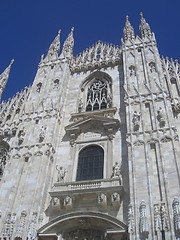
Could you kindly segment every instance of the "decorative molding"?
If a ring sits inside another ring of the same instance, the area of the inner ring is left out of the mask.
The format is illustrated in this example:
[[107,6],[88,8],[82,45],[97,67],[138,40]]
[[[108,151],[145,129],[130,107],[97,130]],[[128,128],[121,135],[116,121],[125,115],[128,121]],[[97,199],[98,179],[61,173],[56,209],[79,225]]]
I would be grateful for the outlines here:
[[16,238],[21,238],[22,240],[24,232],[25,231],[26,223],[27,212],[25,210],[21,212],[21,214],[18,225],[17,226],[15,234],[15,238],[18,237]]
[[180,231],[180,202],[178,197],[175,197],[172,204],[173,211],[173,215],[174,227],[175,231]]
[[139,147],[137,146],[141,146],[145,144],[146,143],[142,140],[140,140],[138,139],[137,141],[133,142],[133,145]]
[[129,204],[128,213],[128,233],[130,234],[134,234],[135,232],[135,224],[134,215],[133,208],[132,204]]
[[112,140],[114,136],[114,135],[118,130],[120,127],[120,121],[117,119],[93,115],[87,116],[88,116],[83,119],[69,125],[65,127],[66,133],[68,137],[69,135],[69,139],[71,146],[73,146],[77,138],[82,132],[83,130],[84,134],[87,130],[89,133],[89,127],[93,125],[94,126],[94,130],[95,132],[97,128],[99,132],[100,128],[102,132],[108,136],[109,140]]
[[37,236],[37,220],[38,222],[37,218],[38,216],[37,212],[33,212],[32,216],[31,217],[28,229],[27,239],[30,240],[35,240]]
[[154,222],[155,230],[156,232],[165,231],[165,232],[169,231],[169,222],[166,208],[165,203],[161,202],[163,203],[158,204],[154,204]]
[[140,234],[145,235],[147,235],[149,233],[149,229],[148,222],[146,214],[146,204],[144,200],[142,200],[142,202],[140,204],[139,210],[140,214],[139,227]]
[[77,56],[71,59],[70,68],[73,73],[76,72],[85,71],[111,66],[117,64],[121,61],[122,61],[121,50],[118,46],[115,46],[111,44],[105,43],[98,41],[96,44],[89,48],[84,51]]

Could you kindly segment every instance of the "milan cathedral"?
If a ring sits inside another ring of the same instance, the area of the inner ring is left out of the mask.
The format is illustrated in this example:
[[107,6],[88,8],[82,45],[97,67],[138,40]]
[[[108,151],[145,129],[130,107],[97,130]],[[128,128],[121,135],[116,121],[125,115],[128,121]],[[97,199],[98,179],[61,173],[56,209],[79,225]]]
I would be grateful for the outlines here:
[[[141,12],[139,34],[135,34],[127,15],[123,33],[123,37],[119,46],[99,41],[76,56],[73,56],[74,40],[72,28],[64,43],[60,44],[60,31],[50,46],[46,54],[42,56],[33,84],[23,89],[8,100],[0,102],[0,240],[7,240],[147,240],[180,240],[180,146],[179,142],[180,128],[180,66],[178,62],[160,56],[155,36]],[[5,88],[13,59],[10,64],[0,76],[0,98]]]

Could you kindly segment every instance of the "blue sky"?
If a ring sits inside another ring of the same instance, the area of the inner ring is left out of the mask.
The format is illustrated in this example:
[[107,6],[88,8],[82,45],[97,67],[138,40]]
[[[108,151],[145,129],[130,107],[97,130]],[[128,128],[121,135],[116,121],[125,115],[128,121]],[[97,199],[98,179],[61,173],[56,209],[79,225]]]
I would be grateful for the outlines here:
[[47,51],[52,41],[57,34],[58,30],[61,29],[61,46],[70,31],[71,27],[75,27],[74,34],[75,41],[74,52],[75,55],[95,43],[99,40],[115,44],[120,45],[123,34],[123,29],[125,21],[125,16],[128,15],[137,35],[139,33],[139,26],[140,18],[139,13],[142,11],[153,32],[155,33],[159,49],[160,55],[167,56],[171,58],[180,60],[180,0],[173,0],[169,1],[161,0],[92,0],[0,0],[0,29],[1,33],[0,42],[0,73],[8,66],[11,59],[14,57],[15,61],[12,67],[8,83],[4,92],[3,100],[14,95],[18,91],[33,82],[41,55]]

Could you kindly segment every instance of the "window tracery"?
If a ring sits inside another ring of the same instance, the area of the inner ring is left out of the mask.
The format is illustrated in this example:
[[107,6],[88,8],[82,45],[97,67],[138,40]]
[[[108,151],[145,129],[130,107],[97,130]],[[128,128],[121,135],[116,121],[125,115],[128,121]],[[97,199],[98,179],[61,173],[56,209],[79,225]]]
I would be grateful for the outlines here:
[[112,98],[110,88],[110,86],[108,82],[100,79],[95,79],[89,86],[87,90],[86,107],[86,111],[92,111],[109,108],[112,106]]

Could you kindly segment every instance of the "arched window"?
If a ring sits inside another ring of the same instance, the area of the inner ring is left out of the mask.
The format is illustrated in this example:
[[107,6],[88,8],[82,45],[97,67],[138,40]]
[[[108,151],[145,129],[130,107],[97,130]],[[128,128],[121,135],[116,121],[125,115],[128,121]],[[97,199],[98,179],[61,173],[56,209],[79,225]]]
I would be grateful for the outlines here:
[[80,151],[78,161],[77,175],[76,180],[78,181],[87,180],[102,179],[103,177],[104,159],[104,152],[102,148],[96,145],[92,145],[85,148]]

